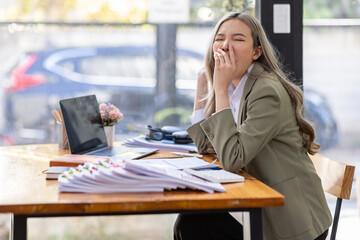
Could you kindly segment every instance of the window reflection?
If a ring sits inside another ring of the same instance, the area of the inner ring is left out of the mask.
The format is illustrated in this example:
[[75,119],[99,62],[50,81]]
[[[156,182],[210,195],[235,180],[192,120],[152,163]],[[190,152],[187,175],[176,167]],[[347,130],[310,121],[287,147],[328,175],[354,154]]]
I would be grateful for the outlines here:
[[[111,102],[120,108],[125,117],[117,131],[118,140],[147,131],[145,126],[149,124],[156,126],[166,124],[187,127],[190,123],[187,116],[191,114],[196,83],[197,72],[203,67],[203,59],[208,38],[212,28],[212,21],[220,17],[223,10],[217,8],[220,1],[207,2],[207,0],[191,1],[191,23],[175,26],[176,53],[172,56],[176,60],[175,69],[168,70],[175,72],[175,79],[162,79],[162,90],[170,92],[158,94],[157,71],[166,68],[167,61],[162,60],[159,67],[157,46],[158,38],[166,39],[168,37],[156,35],[161,26],[154,24],[146,24],[146,6],[144,0],[126,1],[116,4],[112,1],[105,0],[87,3],[85,8],[80,6],[82,1],[78,0],[66,7],[62,2],[49,2],[40,6],[31,1],[15,1],[3,6],[6,13],[11,8],[14,14],[6,15],[7,22],[0,25],[1,40],[4,46],[0,52],[0,59],[2,63],[0,67],[2,105],[0,109],[4,117],[0,122],[0,133],[10,138],[9,142],[0,141],[0,144],[19,144],[56,142],[55,121],[50,113],[52,109],[57,108],[60,99],[90,94],[96,94],[100,102]],[[255,1],[233,1],[225,6],[232,4],[234,8],[253,11]],[[170,104],[162,104],[157,95],[170,96]],[[204,18],[206,12],[213,17]],[[176,91],[170,90],[176,87]]]

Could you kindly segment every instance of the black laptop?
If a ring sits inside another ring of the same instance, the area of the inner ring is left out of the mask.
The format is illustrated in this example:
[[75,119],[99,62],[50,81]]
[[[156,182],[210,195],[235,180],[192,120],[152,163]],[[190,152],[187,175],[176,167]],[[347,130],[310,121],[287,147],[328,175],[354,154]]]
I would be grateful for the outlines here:
[[134,148],[114,146],[108,146],[106,137],[101,118],[98,103],[95,95],[87,95],[89,96],[84,96],[60,100],[60,106],[69,143],[70,150],[72,154],[96,155],[99,156],[121,156],[128,157],[130,152],[133,159],[138,159],[156,152],[159,149],[151,148]]

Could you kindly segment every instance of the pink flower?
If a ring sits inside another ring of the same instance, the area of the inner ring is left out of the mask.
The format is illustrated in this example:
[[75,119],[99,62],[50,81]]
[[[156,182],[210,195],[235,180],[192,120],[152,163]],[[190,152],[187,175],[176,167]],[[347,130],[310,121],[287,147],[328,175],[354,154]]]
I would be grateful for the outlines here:
[[107,107],[108,106],[104,103],[101,103],[99,106],[100,111],[101,110],[105,110]]
[[113,120],[117,119],[117,114],[115,110],[111,110],[109,113],[109,116],[111,120]]
[[106,103],[101,103],[99,106],[100,111],[100,115],[104,126],[112,126],[116,124],[116,123],[124,118],[123,114],[120,112],[118,108],[117,108],[113,105],[109,103],[105,104]]

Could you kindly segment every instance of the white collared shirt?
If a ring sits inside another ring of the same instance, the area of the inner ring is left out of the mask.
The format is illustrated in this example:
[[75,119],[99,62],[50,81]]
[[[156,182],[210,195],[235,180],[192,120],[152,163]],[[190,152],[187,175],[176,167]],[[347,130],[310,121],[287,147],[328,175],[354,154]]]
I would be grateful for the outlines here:
[[[228,89],[228,94],[229,98],[230,108],[232,112],[235,124],[236,122],[237,124],[237,120],[241,98],[243,94],[243,90],[248,77],[254,65],[254,64],[255,63],[251,64],[247,71],[242,78],[236,89],[233,83],[231,83]],[[204,108],[197,110],[193,112],[190,118],[191,123],[194,124],[204,119],[205,119],[205,115]]]

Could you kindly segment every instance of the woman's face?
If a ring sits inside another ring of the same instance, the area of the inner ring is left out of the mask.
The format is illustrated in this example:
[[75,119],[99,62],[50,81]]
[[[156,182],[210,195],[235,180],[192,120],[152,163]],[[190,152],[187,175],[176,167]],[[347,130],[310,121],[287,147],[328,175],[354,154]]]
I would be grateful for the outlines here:
[[247,70],[254,60],[261,56],[261,47],[253,48],[253,40],[250,28],[245,23],[240,20],[236,19],[230,19],[222,23],[215,37],[213,45],[213,51],[217,52],[219,48],[229,54],[229,48],[231,45],[234,51],[235,64],[237,68],[236,77],[241,78]]

